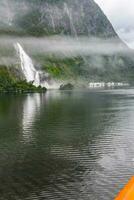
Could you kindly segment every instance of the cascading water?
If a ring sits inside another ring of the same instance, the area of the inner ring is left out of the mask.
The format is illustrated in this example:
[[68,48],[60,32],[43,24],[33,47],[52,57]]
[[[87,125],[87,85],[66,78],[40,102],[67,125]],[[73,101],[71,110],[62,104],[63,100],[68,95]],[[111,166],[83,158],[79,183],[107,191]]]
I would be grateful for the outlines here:
[[[27,82],[31,82],[34,84],[32,85],[46,87],[48,89],[59,89],[60,85],[61,84],[54,81],[50,80],[49,81],[47,80],[48,74],[46,73],[41,72],[43,71],[36,70],[36,68],[35,68],[31,58],[28,55],[24,50],[20,44],[18,42],[15,46],[16,49],[19,54],[20,59],[21,63],[21,68],[25,78]],[[41,81],[41,76],[44,76],[44,81]]]
[[24,75],[28,83],[29,82],[33,82],[33,85],[37,86],[41,85],[40,80],[40,75],[39,71],[36,70],[31,59],[26,53],[22,47],[18,42],[16,45],[16,48],[19,54],[21,62],[21,68]]

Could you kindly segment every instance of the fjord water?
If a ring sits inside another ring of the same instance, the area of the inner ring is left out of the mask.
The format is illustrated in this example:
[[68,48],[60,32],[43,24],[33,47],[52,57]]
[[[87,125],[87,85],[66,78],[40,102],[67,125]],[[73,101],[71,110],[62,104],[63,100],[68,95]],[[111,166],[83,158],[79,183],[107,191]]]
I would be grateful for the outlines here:
[[81,91],[49,91],[45,94],[5,95],[0,95],[0,200],[38,200],[42,199],[65,200],[110,200],[114,198],[118,192],[134,173],[134,89],[122,89],[120,90],[105,90],[93,91],[89,90]]

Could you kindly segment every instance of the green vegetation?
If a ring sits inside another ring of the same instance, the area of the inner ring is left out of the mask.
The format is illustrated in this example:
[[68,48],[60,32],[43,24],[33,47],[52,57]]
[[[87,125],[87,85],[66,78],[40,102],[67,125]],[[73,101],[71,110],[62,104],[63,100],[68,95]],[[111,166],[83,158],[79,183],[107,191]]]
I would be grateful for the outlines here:
[[84,62],[82,58],[83,57],[71,57],[73,58],[65,57],[61,58],[54,55],[38,55],[34,58],[38,61],[36,62],[40,62],[44,71],[49,73],[53,78],[62,80],[69,79],[71,79],[70,78],[75,80],[78,77],[82,76],[82,75],[84,72],[84,67],[83,69]]
[[0,93],[23,93],[32,92],[30,93],[35,92],[45,92],[46,90],[47,89],[40,87],[42,86],[36,87],[31,83],[28,83],[24,80],[20,80],[14,76],[14,74],[10,71],[6,67],[0,66]]
[[45,59],[44,69],[49,73],[55,78],[61,78],[59,79],[70,78],[74,78],[78,76],[79,74],[79,66],[81,63],[81,59],[72,58],[68,58],[60,59],[53,57],[49,57]]
[[133,64],[133,60],[130,58],[123,56],[119,55],[101,56],[97,55],[89,56],[81,57],[83,56],[68,58],[70,57],[57,57],[54,55],[37,55],[34,57],[36,61],[41,63],[42,68],[44,71],[49,73],[51,77],[55,79],[66,80],[75,80],[73,81],[82,80],[87,82],[92,81],[103,81],[110,82],[108,81],[121,82],[131,82],[134,80],[133,77],[134,71]]

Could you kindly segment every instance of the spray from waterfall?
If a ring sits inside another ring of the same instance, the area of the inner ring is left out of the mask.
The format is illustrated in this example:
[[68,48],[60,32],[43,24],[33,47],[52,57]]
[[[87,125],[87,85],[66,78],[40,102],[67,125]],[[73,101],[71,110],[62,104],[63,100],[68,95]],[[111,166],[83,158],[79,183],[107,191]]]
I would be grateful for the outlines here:
[[54,81],[51,80],[51,83],[50,81],[48,82],[47,80],[41,81],[41,78],[42,76],[47,77],[47,72],[46,74],[41,71],[40,71],[35,68],[32,60],[24,50],[20,44],[18,42],[15,46],[16,49],[19,54],[20,59],[21,63],[21,68],[25,78],[27,82],[32,82],[36,87],[40,86],[45,87],[48,89],[58,89],[60,85]]

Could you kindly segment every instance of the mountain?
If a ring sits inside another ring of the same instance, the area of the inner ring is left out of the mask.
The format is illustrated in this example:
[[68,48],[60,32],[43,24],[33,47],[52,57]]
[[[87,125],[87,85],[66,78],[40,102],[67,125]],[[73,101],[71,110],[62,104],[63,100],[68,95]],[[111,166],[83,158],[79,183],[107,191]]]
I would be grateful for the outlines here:
[[7,3],[5,3],[5,0],[1,0],[1,9],[2,9],[0,17],[0,27],[1,33],[5,31],[5,33],[11,30],[10,34],[24,34],[37,36],[52,35],[58,34],[76,36],[90,36],[108,38],[114,37],[118,37],[112,26],[107,18],[98,6],[93,0],[37,0],[28,0],[30,1],[24,0],[6,0]]
[[[44,37],[57,36],[70,36],[71,38],[78,39],[78,41],[80,37],[93,38],[91,37],[98,38],[104,40],[110,40],[116,41],[117,47],[122,46],[127,52],[128,48],[121,40],[115,31],[113,27],[110,22],[96,3],[92,0],[23,0],[1,0],[1,6],[2,11],[0,15],[0,34],[3,35],[13,36],[28,37],[27,38],[32,36],[40,38]],[[99,55],[95,53],[92,55],[84,55],[65,57],[59,57],[52,54],[38,53],[31,58],[42,66],[42,69],[49,73],[53,78],[60,79],[71,79],[75,80],[80,79],[84,79],[88,81],[129,81],[133,82],[134,66],[133,53],[132,51],[130,55],[122,53],[113,53],[110,55],[104,54],[106,55]]]

